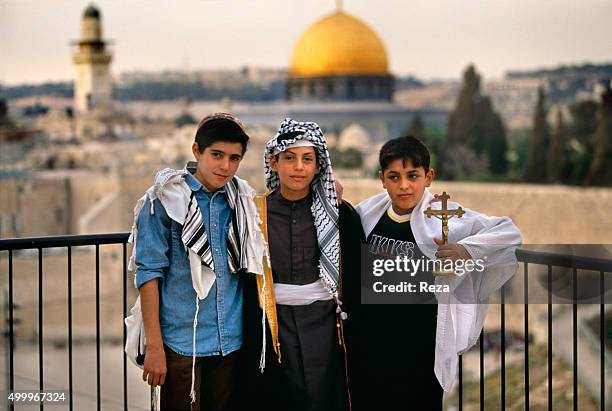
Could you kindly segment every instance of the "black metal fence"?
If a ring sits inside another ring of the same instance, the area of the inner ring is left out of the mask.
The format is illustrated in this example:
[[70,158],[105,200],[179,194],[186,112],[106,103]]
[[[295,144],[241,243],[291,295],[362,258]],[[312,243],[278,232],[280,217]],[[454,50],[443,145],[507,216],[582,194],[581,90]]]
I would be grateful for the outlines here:
[[[100,245],[122,244],[123,287],[123,317],[127,312],[127,247],[128,233],[105,234],[12,239],[0,240],[0,251],[8,253],[8,333],[9,345],[8,367],[9,391],[15,391],[14,374],[14,335],[13,268],[14,252],[18,250],[38,250],[38,356],[39,390],[44,391],[43,342],[44,337],[43,320],[43,295],[44,267],[43,250],[47,248],[65,248],[67,252],[68,315],[67,320],[68,373],[69,409],[73,410],[73,365],[72,250],[75,246],[95,246],[96,365],[96,387],[97,409],[101,409],[100,369]],[[529,387],[529,299],[528,278],[530,265],[539,265],[548,267],[548,318],[547,323],[548,359],[548,409],[553,410],[552,290],[552,267],[565,267],[573,270],[573,293],[574,297],[572,322],[573,336],[573,409],[578,410],[578,360],[577,339],[578,335],[577,318],[577,278],[579,270],[599,271],[600,289],[599,313],[600,345],[600,410],[605,410],[606,377],[605,372],[605,274],[612,272],[612,260],[608,260],[531,251],[519,249],[517,253],[518,260],[523,264],[524,285],[524,379],[525,387],[524,398],[525,410],[529,409],[530,392]],[[502,410],[506,408],[506,308],[504,291],[502,288],[500,305],[501,325],[501,397],[499,406]],[[480,409],[485,410],[484,340],[481,333],[480,343],[479,372]],[[458,406],[461,411],[464,405],[464,386],[463,359],[460,355],[459,362]],[[124,352],[123,357],[123,408],[128,410],[127,358]],[[123,339],[125,344],[126,332],[124,326]],[[41,403],[40,410],[45,407]]]
[[[67,343],[68,349],[68,375],[69,409],[73,411],[73,320],[72,275],[73,271],[72,262],[72,253],[73,247],[82,246],[95,246],[95,291],[96,341],[96,387],[97,409],[101,410],[100,354],[100,245],[122,244],[123,252],[123,317],[127,310],[127,241],[130,233],[115,233],[111,234],[84,235],[30,238],[0,240],[0,251],[8,251],[8,325],[9,351],[8,362],[9,370],[8,375],[9,391],[15,391],[14,372],[14,336],[13,267],[13,253],[18,250],[38,250],[38,362],[39,384],[39,390],[44,391],[45,376],[43,363],[44,357],[43,343],[44,335],[43,321],[44,317],[43,302],[44,267],[43,250],[49,248],[66,248],[67,253],[68,315],[67,321],[68,327]],[[124,352],[123,359],[123,408],[128,410],[127,363],[127,358]],[[123,339],[125,344],[126,332],[124,326]],[[44,409],[44,404],[40,403],[40,410]],[[10,404],[10,410],[14,409],[14,405]]]
[[[530,409],[529,323],[529,265],[543,266],[547,268],[547,396],[548,410],[553,411],[553,405],[553,324],[552,317],[553,295],[553,267],[562,267],[572,270],[572,342],[573,410],[578,410],[578,315],[578,270],[594,271],[599,273],[599,370],[600,395],[599,402],[601,411],[606,410],[606,370],[605,355],[606,335],[605,314],[606,298],[605,275],[612,273],[612,260],[582,256],[570,255],[518,249],[516,253],[518,261],[523,264],[524,337],[524,410]],[[505,286],[500,291],[500,309],[501,353],[500,357],[501,391],[499,409],[506,410],[506,315]],[[479,390],[480,410],[485,410],[484,329],[480,336],[479,347]],[[461,411],[464,405],[463,394],[464,390],[463,361],[463,356],[459,356],[459,364],[458,407]]]

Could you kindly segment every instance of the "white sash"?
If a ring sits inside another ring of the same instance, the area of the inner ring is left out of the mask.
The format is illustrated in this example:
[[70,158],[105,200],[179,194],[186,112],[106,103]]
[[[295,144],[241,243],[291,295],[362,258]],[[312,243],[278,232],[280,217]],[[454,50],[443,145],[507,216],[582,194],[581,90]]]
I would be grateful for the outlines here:
[[317,301],[324,301],[331,300],[332,296],[326,288],[322,280],[320,279],[312,283],[304,285],[282,284],[274,283],[274,292],[276,304],[283,305],[297,306],[300,305],[309,305]]

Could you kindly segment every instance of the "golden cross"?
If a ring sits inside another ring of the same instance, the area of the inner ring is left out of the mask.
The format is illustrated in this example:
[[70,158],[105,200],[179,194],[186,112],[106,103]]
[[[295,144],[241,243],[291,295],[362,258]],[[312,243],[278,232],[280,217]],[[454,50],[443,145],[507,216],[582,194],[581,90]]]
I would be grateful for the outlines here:
[[442,239],[444,244],[448,244],[448,223],[449,219],[455,216],[459,218],[463,216],[465,212],[461,207],[453,210],[448,210],[448,201],[451,197],[445,191],[437,198],[442,201],[442,206],[440,210],[433,210],[430,205],[424,213],[428,218],[434,217],[440,219],[442,222]]
[[341,12],[342,10],[342,0],[336,0],[336,8],[337,12]]

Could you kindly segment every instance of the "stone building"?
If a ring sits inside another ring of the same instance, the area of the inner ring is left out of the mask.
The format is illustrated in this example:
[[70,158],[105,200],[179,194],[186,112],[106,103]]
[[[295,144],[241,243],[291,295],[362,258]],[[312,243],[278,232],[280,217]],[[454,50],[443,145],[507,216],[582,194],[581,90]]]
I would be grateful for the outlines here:
[[100,11],[93,5],[89,5],[84,11],[81,22],[81,34],[79,40],[74,42],[77,47],[73,60],[76,70],[74,94],[74,107],[78,113],[87,113],[97,107],[107,107],[111,105],[112,99],[112,81],[110,71],[112,56],[106,47],[108,43],[102,38],[102,20]]

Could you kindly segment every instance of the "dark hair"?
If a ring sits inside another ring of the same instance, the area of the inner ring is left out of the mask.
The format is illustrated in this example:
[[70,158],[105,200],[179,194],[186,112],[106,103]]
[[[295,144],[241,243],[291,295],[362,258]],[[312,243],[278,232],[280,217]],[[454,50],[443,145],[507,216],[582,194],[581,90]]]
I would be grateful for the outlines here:
[[423,167],[426,173],[429,169],[430,163],[430,153],[426,145],[416,138],[412,136],[403,136],[387,141],[381,148],[379,154],[379,162],[381,170],[383,173],[385,169],[393,160],[402,159],[404,163],[409,160],[411,161],[414,167]]
[[239,120],[230,114],[222,113],[216,113],[206,117],[199,123],[195,137],[195,141],[198,145],[198,149],[201,153],[208,147],[217,141],[230,142],[236,142],[241,144],[243,149],[242,153],[246,153],[249,138]]

